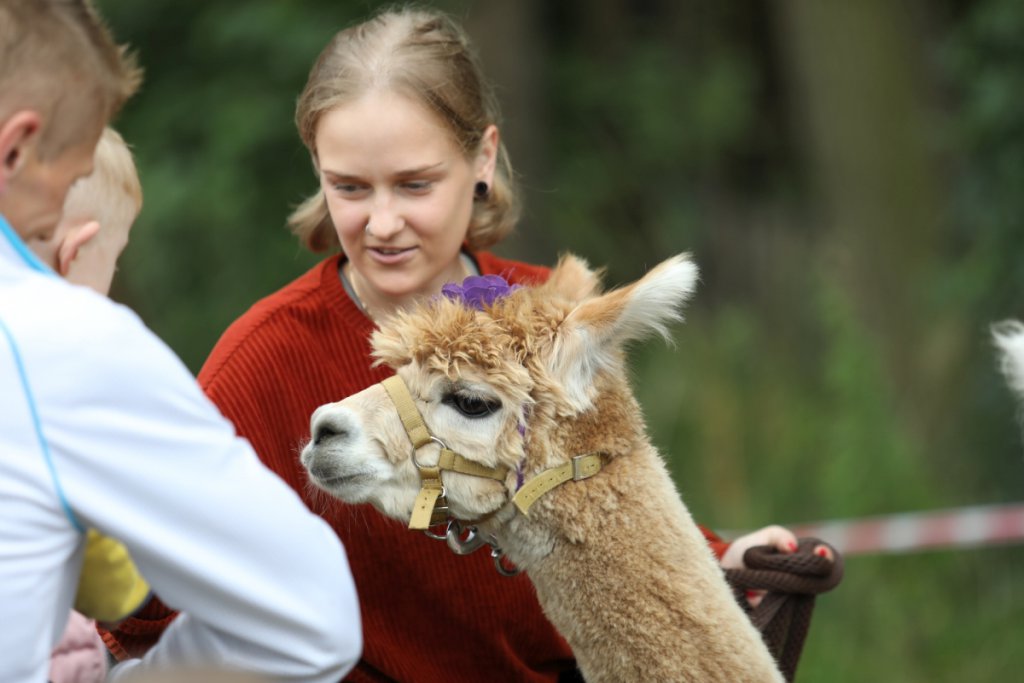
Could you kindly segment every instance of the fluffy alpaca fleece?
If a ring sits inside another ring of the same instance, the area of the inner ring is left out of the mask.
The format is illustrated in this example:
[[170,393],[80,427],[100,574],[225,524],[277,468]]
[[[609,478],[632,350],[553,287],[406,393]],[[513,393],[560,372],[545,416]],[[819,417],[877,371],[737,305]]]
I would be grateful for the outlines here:
[[[533,582],[545,613],[570,644],[589,683],[643,681],[743,683],[783,680],[760,635],[735,601],[719,567],[647,435],[641,412],[629,385],[624,347],[654,332],[667,336],[667,325],[680,319],[680,309],[696,285],[697,269],[684,254],[664,262],[634,284],[600,295],[598,276],[576,257],[563,257],[546,285],[519,289],[479,311],[441,297],[383,322],[372,340],[376,356],[404,380],[430,432],[458,454],[486,466],[509,468],[504,482],[449,471],[442,474],[451,517],[476,523]],[[312,417],[312,439],[301,458],[316,486],[350,503],[370,502],[387,515],[408,521],[421,484],[407,434],[384,388],[378,384],[342,401],[320,407]],[[606,466],[593,477],[563,484],[544,495],[523,515],[509,501],[521,483],[577,455],[603,452]],[[431,444],[413,454],[421,466],[437,463],[439,448]]]
[[1000,354],[1001,368],[1011,387],[1024,400],[1024,324],[1017,321],[1005,321],[993,326],[993,337]]

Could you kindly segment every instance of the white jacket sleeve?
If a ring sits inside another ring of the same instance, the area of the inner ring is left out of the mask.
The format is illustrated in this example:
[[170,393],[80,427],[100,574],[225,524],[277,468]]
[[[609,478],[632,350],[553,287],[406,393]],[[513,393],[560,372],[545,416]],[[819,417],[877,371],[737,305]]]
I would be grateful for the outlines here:
[[27,354],[26,369],[39,395],[40,417],[57,474],[72,511],[83,525],[122,540],[153,590],[168,605],[182,612],[138,667],[201,664],[261,672],[275,680],[335,683],[354,665],[362,648],[358,604],[344,549],[328,524],[307,510],[297,495],[260,462],[249,445],[203,394],[189,370],[128,310],[119,306],[88,305],[89,313],[67,322],[79,352],[61,362],[59,349],[36,348]]

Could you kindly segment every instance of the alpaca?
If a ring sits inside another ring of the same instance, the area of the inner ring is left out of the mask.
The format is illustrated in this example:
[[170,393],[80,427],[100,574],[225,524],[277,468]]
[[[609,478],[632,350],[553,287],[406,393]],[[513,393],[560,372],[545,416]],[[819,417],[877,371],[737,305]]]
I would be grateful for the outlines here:
[[650,442],[640,410],[629,385],[624,346],[655,332],[668,339],[668,324],[681,318],[680,309],[695,287],[697,269],[685,253],[665,261],[632,285],[600,294],[598,275],[577,257],[563,256],[545,285],[509,288],[500,277],[469,278],[462,286],[447,285],[442,295],[383,321],[371,339],[376,359],[396,370],[396,377],[315,411],[311,419],[311,440],[300,455],[314,485],[349,503],[368,503],[419,530],[450,519],[448,543],[458,552],[473,550],[486,538],[505,573],[508,560],[530,577],[546,615],[571,645],[583,675],[589,683],[634,681],[779,682],[783,679],[761,636],[736,602],[723,573],[670,478],[662,458]]
[[994,340],[1000,353],[1001,368],[1010,386],[1020,397],[1024,399],[1024,324],[1013,320],[1002,322],[994,326],[992,331]]

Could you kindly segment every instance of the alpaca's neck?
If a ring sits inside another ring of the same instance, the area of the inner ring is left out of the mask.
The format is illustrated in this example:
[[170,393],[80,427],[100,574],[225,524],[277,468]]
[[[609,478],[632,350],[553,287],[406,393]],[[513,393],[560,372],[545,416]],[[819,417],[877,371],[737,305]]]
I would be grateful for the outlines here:
[[648,446],[635,453],[612,460],[601,473],[586,481],[566,483],[536,505],[536,511],[513,534],[510,556],[514,561],[519,552],[547,615],[571,645],[589,681],[668,680],[733,681],[776,681],[777,672],[756,630],[734,600],[702,534],[681,501],[658,455]]

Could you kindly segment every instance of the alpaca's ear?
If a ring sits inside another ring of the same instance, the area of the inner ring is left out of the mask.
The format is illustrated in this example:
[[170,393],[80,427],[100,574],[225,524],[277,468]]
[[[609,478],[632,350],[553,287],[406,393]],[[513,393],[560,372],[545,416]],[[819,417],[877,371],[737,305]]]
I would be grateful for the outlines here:
[[542,287],[545,291],[543,296],[554,295],[565,300],[579,302],[594,295],[599,290],[601,272],[591,270],[585,260],[571,254],[565,254],[560,259],[558,263],[552,271],[548,280]]
[[560,380],[571,404],[577,410],[583,410],[591,404],[593,379],[600,370],[620,361],[622,348],[629,343],[657,333],[670,342],[669,324],[682,319],[682,308],[695,289],[699,272],[687,254],[681,254],[664,261],[635,283],[581,302],[567,317],[557,333],[551,366],[553,375]]
[[1019,321],[1004,321],[993,326],[992,331],[994,341],[1000,353],[1000,362],[1001,368],[1011,387],[1020,397],[1024,399],[1024,326]]

